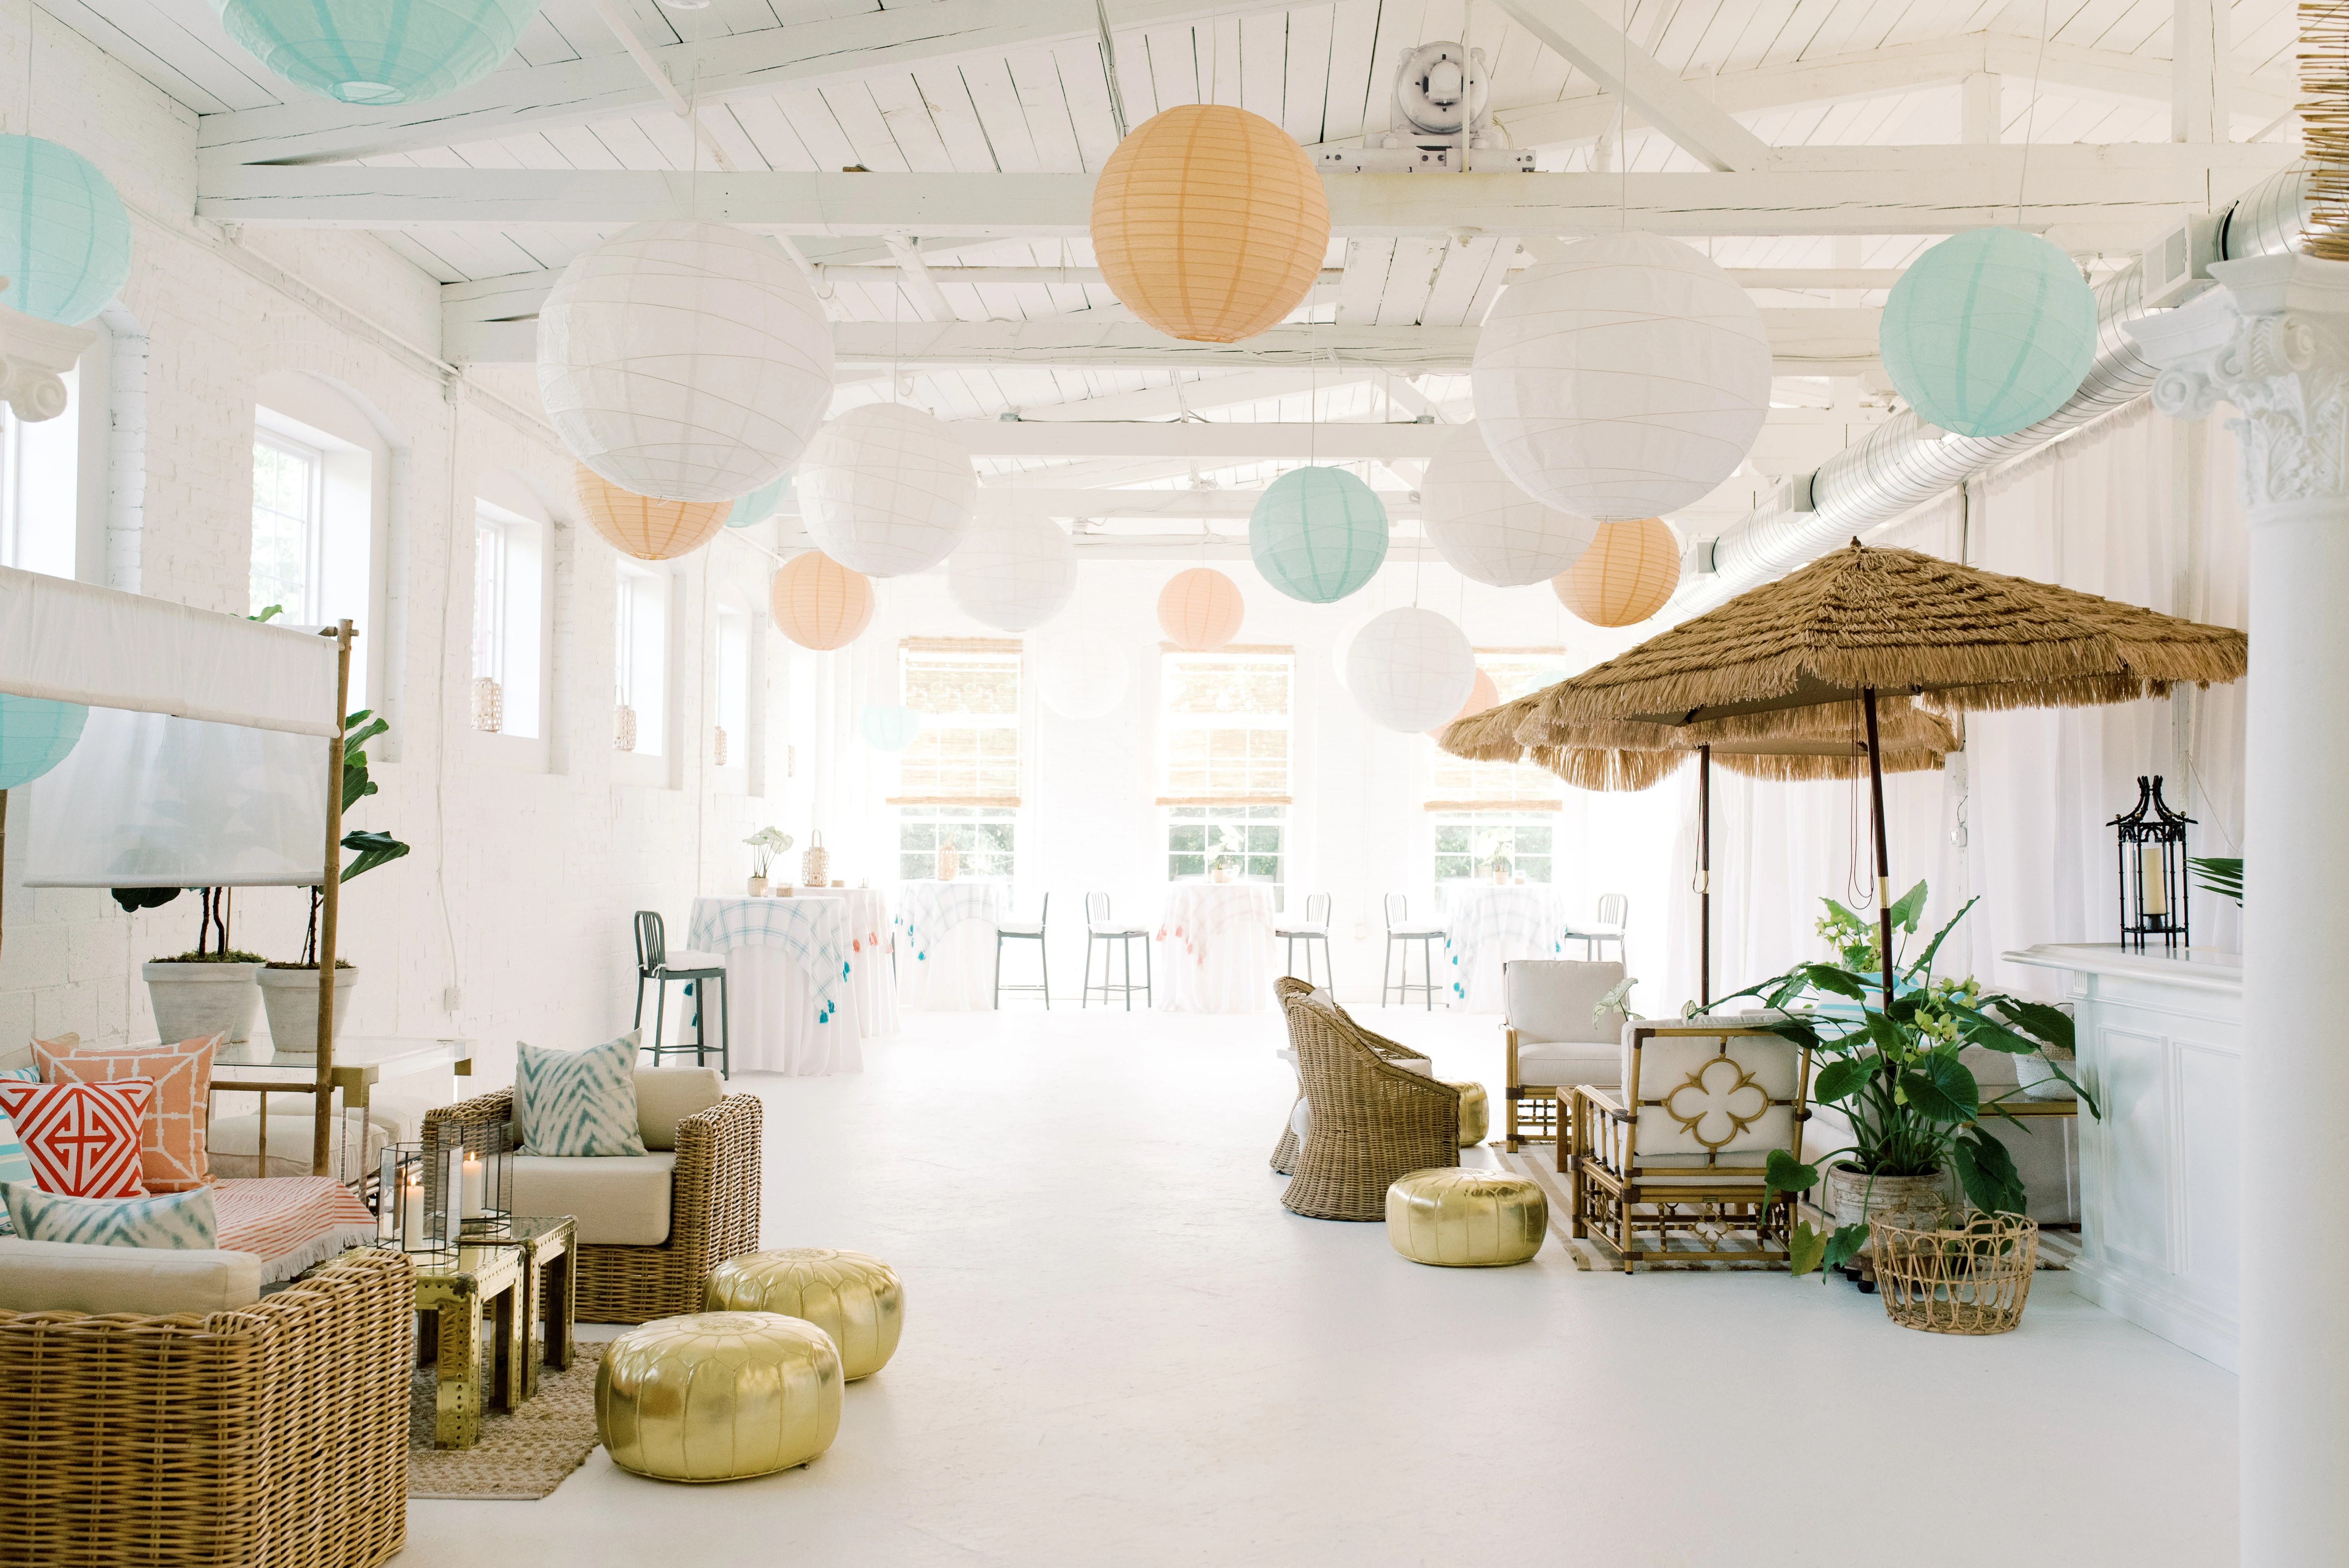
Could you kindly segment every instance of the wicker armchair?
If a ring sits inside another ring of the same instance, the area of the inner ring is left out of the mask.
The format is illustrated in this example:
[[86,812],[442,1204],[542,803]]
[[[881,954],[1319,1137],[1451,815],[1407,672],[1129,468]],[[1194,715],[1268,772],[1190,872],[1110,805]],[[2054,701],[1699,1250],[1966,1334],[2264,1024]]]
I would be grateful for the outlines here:
[[[1309,1115],[1300,1075],[1299,1090],[1268,1163],[1275,1174],[1292,1176],[1303,1140],[1298,1127],[1301,1119],[1309,1128]],[[1432,1060],[1423,1054],[1361,1029],[1363,1037],[1380,1056],[1422,1076],[1432,1077]],[[1308,982],[1285,975],[1274,981],[1277,998],[1283,1006],[1289,996],[1309,996],[1316,988]],[[1341,1018],[1360,1030],[1360,1026],[1333,998],[1330,1004]],[[1294,1067],[1299,1059],[1294,1045],[1292,1026],[1292,1046],[1279,1054]]]
[[373,1568],[404,1547],[412,1304],[409,1264],[396,1253],[351,1253],[296,1284],[248,1307],[198,1315],[0,1312],[0,1563],[72,1568],[129,1563]]
[[[754,1096],[736,1095],[678,1121],[668,1238],[657,1245],[580,1244],[576,1251],[576,1317],[585,1322],[630,1324],[702,1310],[704,1281],[719,1263],[758,1248],[761,1222],[762,1103]],[[512,1116],[512,1092],[509,1088],[426,1113],[424,1140],[432,1142],[442,1126],[509,1122]]]
[[1377,1047],[1402,1049],[1356,1026],[1335,1005],[1285,991],[1282,995],[1312,1125],[1298,1158],[1296,1173],[1282,1197],[1284,1207],[1309,1217],[1367,1222],[1384,1221],[1386,1189],[1395,1179],[1413,1171],[1458,1165],[1459,1089],[1408,1069],[1381,1053]]

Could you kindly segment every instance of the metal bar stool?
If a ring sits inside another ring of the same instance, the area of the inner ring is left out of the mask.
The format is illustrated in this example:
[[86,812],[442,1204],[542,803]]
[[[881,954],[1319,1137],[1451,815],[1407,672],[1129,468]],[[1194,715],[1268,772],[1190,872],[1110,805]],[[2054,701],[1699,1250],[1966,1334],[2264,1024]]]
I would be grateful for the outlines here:
[[[680,952],[681,965],[672,964],[666,949],[664,923],[658,912],[638,910],[634,918],[638,981],[634,1027],[641,1029],[643,999],[647,980],[657,985],[656,1021],[651,1044],[640,1047],[653,1056],[657,1068],[663,1055],[693,1053],[698,1065],[706,1065],[708,999],[706,989],[696,989],[700,983],[715,981],[720,1021],[720,1075],[730,1077],[730,1020],[726,1005],[726,974],[722,960],[712,954]],[[686,981],[695,1000],[694,1041],[672,1046],[662,1043],[667,985],[673,981]]]
[[1330,942],[1331,899],[1328,893],[1309,894],[1305,905],[1305,917],[1302,922],[1276,925],[1275,935],[1287,943],[1286,974],[1295,975],[1297,945],[1301,940],[1306,945],[1307,974],[1304,977],[1309,985],[1314,983],[1312,974],[1313,943],[1321,944],[1322,978],[1318,984],[1327,988],[1332,985]]
[[[1043,898],[1038,921],[1034,923],[1005,922],[998,923],[998,949],[995,966],[995,1006],[999,1009],[1001,994],[1008,990],[1015,992],[1034,992],[1041,994],[1047,1011],[1050,1007],[1048,948],[1045,938],[1050,896],[1048,892]],[[1034,940],[1038,943],[1042,975],[1041,984],[1006,985],[1000,979],[1004,943],[1009,940]]]
[[1605,944],[1611,942],[1616,945],[1618,962],[1623,959],[1625,936],[1628,922],[1628,897],[1620,893],[1606,893],[1598,899],[1595,923],[1588,926],[1577,927],[1570,923],[1563,934],[1566,939],[1581,941],[1586,960],[1593,959]]
[[[1144,991],[1146,1006],[1154,1005],[1150,935],[1146,930],[1118,925],[1112,919],[1109,894],[1098,892],[1086,894],[1087,942],[1084,984],[1081,990],[1081,1007],[1089,1006],[1090,995],[1096,988],[1102,994],[1105,1006],[1112,990],[1123,993],[1126,1009],[1130,1011],[1132,992],[1137,988]],[[1091,980],[1092,954],[1096,943],[1114,943],[1123,961],[1123,981],[1111,981],[1111,954],[1103,953],[1102,980],[1097,987]],[[1145,957],[1145,979],[1142,986],[1136,987],[1131,982],[1132,942],[1142,941]]]
[[[1431,1011],[1436,988],[1433,976],[1433,943],[1448,935],[1443,924],[1408,924],[1408,906],[1406,895],[1390,892],[1383,901],[1388,939],[1381,971],[1381,1006],[1385,1005],[1391,990],[1406,1006],[1411,990],[1421,990],[1426,997],[1426,1008]],[[1422,945],[1423,982],[1415,985],[1408,981],[1408,944],[1416,942]],[[1402,944],[1396,981],[1391,987],[1388,981],[1389,970],[1398,964],[1397,945]]]

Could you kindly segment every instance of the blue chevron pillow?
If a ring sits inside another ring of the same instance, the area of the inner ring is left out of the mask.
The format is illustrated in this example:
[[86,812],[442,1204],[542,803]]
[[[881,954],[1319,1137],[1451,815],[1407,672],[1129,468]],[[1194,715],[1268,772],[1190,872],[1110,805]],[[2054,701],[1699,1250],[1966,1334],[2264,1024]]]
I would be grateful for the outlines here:
[[638,1129],[635,1067],[641,1036],[634,1032],[584,1052],[544,1049],[519,1042],[513,1103],[516,1138],[525,1154],[557,1157],[638,1156],[647,1153]]
[[212,1195],[207,1187],[139,1199],[93,1199],[47,1192],[26,1181],[0,1181],[0,1202],[5,1202],[17,1235],[26,1240],[169,1250],[212,1250],[217,1247],[217,1222]]

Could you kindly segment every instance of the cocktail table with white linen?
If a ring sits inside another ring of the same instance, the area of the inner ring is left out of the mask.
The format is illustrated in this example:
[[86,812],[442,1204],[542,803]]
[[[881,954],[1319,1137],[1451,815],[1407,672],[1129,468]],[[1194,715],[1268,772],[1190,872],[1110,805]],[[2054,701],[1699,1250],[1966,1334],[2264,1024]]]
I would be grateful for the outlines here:
[[1272,888],[1262,882],[1185,882],[1169,887],[1156,936],[1161,945],[1155,980],[1164,989],[1158,1005],[1170,1010],[1212,1013],[1259,1012],[1273,1006],[1272,981],[1281,973],[1276,952]]
[[692,907],[688,945],[697,950],[721,954],[726,961],[733,1071],[814,1076],[862,1071],[859,1002],[853,984],[852,928],[848,903],[837,898],[697,898]]
[[900,1026],[895,986],[889,962],[895,934],[885,895],[878,890],[868,888],[809,888],[801,890],[801,896],[830,898],[843,901],[849,907],[850,934],[848,960],[852,967],[850,983],[858,1001],[860,1034],[864,1037],[896,1033]]
[[925,879],[901,883],[897,908],[899,1000],[906,1006],[925,1010],[988,1010],[994,1006],[994,974],[999,924],[1008,908],[1005,886],[999,882]]
[[1449,897],[1447,949],[1454,1008],[1468,1012],[1498,1013],[1505,1011],[1502,965],[1510,960],[1557,957],[1564,919],[1555,889],[1544,884],[1471,884],[1454,889]]

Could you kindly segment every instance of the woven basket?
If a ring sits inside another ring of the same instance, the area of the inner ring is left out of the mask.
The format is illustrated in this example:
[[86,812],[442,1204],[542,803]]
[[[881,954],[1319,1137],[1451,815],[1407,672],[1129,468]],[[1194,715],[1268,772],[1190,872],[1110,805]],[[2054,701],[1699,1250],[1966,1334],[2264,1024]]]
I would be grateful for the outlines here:
[[2008,1332],[2019,1326],[2036,1264],[2039,1228],[2036,1222],[2015,1214],[1978,1214],[1961,1230],[1909,1230],[1877,1220],[1870,1224],[1875,1278],[1889,1317],[1900,1326],[1934,1333],[1982,1336]]
[[800,882],[805,887],[821,887],[828,885],[829,862],[827,851],[823,848],[820,830],[811,830],[809,847],[803,851]]

